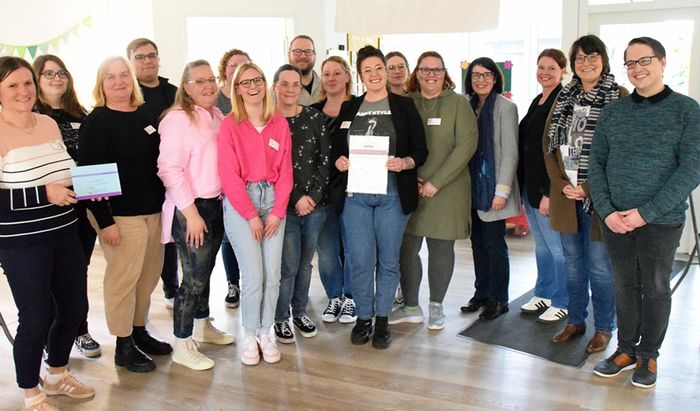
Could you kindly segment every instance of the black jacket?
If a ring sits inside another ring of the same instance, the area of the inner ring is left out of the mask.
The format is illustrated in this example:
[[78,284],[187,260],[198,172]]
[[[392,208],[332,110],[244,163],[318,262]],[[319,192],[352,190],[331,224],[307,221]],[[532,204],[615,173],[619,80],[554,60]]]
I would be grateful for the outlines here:
[[[388,98],[392,121],[396,132],[396,157],[411,157],[415,162],[415,167],[396,174],[397,186],[403,213],[408,215],[418,207],[417,169],[426,161],[428,153],[425,138],[425,132],[421,118],[412,99],[389,93]],[[343,194],[347,185],[347,172],[340,173],[335,166],[335,161],[341,156],[348,156],[348,141],[347,136],[349,129],[337,127],[332,135],[331,162],[334,173],[340,174],[339,178],[331,178],[340,190],[332,190],[333,192]],[[344,102],[341,107],[340,112],[336,120],[337,124],[341,124],[346,121],[353,121],[365,97],[363,96]],[[339,200],[342,209],[344,197]]]

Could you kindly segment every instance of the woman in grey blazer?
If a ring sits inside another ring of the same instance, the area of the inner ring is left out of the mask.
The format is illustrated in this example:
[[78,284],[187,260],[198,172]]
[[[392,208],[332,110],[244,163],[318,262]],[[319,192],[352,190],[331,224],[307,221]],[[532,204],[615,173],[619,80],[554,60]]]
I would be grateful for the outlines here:
[[461,307],[463,312],[474,312],[485,306],[479,318],[491,320],[508,311],[509,262],[507,245],[505,241],[505,219],[520,214],[520,200],[516,173],[518,161],[518,118],[516,105],[503,97],[503,76],[493,60],[483,57],[473,61],[467,71],[465,86],[472,107],[477,115],[479,136],[477,150],[469,164],[472,178],[472,229],[471,236],[473,257],[475,268],[475,293],[465,306]]

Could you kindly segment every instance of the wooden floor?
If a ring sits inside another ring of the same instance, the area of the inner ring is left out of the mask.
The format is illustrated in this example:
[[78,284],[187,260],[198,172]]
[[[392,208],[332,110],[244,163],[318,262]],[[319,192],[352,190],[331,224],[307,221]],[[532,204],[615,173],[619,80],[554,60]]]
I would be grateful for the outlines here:
[[[316,271],[311,285],[309,314],[319,328],[318,336],[289,345],[281,344],[282,362],[249,367],[240,364],[237,346],[218,347],[206,344],[199,349],[217,362],[211,371],[197,372],[172,363],[168,357],[155,359],[158,367],[155,372],[139,375],[114,367],[114,340],[106,330],[101,286],[104,261],[98,249],[89,272],[90,332],[103,346],[103,356],[92,361],[73,351],[70,364],[80,379],[96,388],[96,397],[88,402],[59,397],[53,401],[64,409],[85,410],[216,410],[296,409],[499,410],[571,410],[584,409],[635,410],[700,410],[700,286],[699,269],[695,266],[674,297],[671,322],[659,363],[659,380],[655,389],[647,390],[635,389],[629,381],[629,372],[614,378],[602,379],[591,374],[594,364],[614,351],[614,344],[604,353],[592,355],[581,369],[556,364],[523,353],[481,343],[457,336],[459,332],[477,318],[475,314],[463,315],[458,308],[473,291],[473,266],[468,241],[457,242],[458,257],[455,275],[445,301],[447,324],[443,331],[427,331],[426,324],[392,326],[393,342],[389,350],[379,351],[368,345],[352,346],[349,340],[351,325],[325,324],[319,318],[327,302]],[[511,274],[510,296],[514,299],[534,286],[535,269],[532,239],[510,238]],[[10,344],[0,334],[0,410],[17,410],[23,394],[16,387]],[[211,310],[217,326],[241,336],[239,310],[225,309],[223,301],[226,290],[223,269],[219,263],[212,278]],[[159,286],[153,296],[149,329],[157,336],[172,340],[172,312],[165,308]],[[0,309],[12,328],[16,328],[16,311],[4,276],[0,281]],[[421,303],[427,312],[427,280],[421,287]]]

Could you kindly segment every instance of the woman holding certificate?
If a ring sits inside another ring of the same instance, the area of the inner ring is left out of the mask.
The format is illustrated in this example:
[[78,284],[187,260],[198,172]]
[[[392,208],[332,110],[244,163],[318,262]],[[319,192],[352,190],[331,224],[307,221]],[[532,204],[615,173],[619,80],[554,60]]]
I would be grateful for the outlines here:
[[157,162],[160,137],[156,129],[157,117],[143,106],[143,98],[131,64],[124,57],[110,57],[99,66],[93,94],[96,104],[81,126],[79,142],[79,157],[81,165],[117,163],[122,194],[103,201],[88,204],[107,265],[104,277],[105,316],[110,333],[116,337],[115,364],[139,373],[153,371],[156,365],[148,355],[168,355],[172,350],[170,345],[151,336],[146,329],[151,295],[159,280],[163,261],[163,246],[160,241],[161,223],[161,209],[164,198],[164,187],[157,174]]
[[281,264],[287,207],[293,186],[290,128],[285,117],[274,112],[271,96],[262,70],[253,63],[246,63],[239,66],[234,75],[231,97],[233,111],[223,120],[218,137],[219,162],[218,167],[225,198],[223,206],[225,229],[240,264],[242,287],[240,306],[244,335],[240,350],[241,362],[246,365],[258,365],[261,351],[264,362],[271,363],[280,361],[281,355],[276,344],[275,336],[271,333],[280,289]]
[[221,186],[217,165],[217,136],[223,115],[215,105],[218,92],[215,77],[209,64],[203,60],[197,60],[186,65],[173,107],[167,111],[159,126],[161,136],[160,153],[158,159],[158,174],[166,188],[163,216],[162,242],[175,241],[182,265],[183,279],[175,298],[173,311],[175,344],[172,358],[174,362],[195,370],[211,369],[215,362],[198,351],[198,344],[203,342],[221,345],[234,343],[234,337],[213,327],[209,314],[209,300],[210,278],[223,235],[223,218],[221,202]]
[[472,107],[478,118],[478,144],[477,149],[469,164],[472,181],[472,221],[471,238],[475,272],[475,294],[461,310],[465,312],[474,312],[485,306],[479,317],[483,319],[491,320],[508,311],[509,262],[507,245],[505,239],[505,219],[520,214],[520,199],[516,173],[518,162],[518,118],[516,105],[501,95],[503,91],[503,75],[493,60],[484,56],[470,63],[466,76],[465,86]]
[[[17,385],[24,390],[25,398],[21,409],[57,410],[46,399],[46,395],[66,395],[76,398],[88,398],[94,396],[94,389],[79,382],[67,369],[70,353],[77,331],[87,314],[86,266],[77,228],[77,217],[73,208],[76,194],[70,189],[71,177],[69,169],[75,165],[67,151],[56,123],[50,117],[32,112],[36,100],[38,83],[31,66],[25,60],[15,57],[0,57],[0,204],[0,262],[18,310],[19,323],[13,351]],[[43,350],[48,338],[48,374],[44,377],[43,393],[38,384]]]
[[471,183],[468,163],[476,148],[477,142],[476,118],[466,98],[454,91],[455,85],[445,68],[443,59],[437,52],[429,51],[421,54],[407,84],[407,88],[422,118],[430,154],[426,162],[418,170],[420,200],[416,211],[412,214],[405,231],[401,251],[401,289],[403,293],[404,303],[390,315],[390,325],[403,322],[420,323],[424,318],[418,299],[422,273],[422,264],[419,253],[425,237],[429,253],[428,260],[428,276],[430,291],[428,328],[434,330],[444,329],[445,321],[442,304],[453,274],[455,257],[454,248],[455,240],[468,238],[470,233]]
[[[410,215],[418,206],[418,182],[416,169],[424,163],[428,154],[422,121],[413,101],[388,92],[386,62],[383,52],[372,46],[366,46],[357,52],[357,68],[367,92],[358,98],[343,103],[338,118],[339,127],[332,138],[332,155],[336,167],[343,175],[343,184],[346,192],[341,220],[345,240],[346,260],[350,274],[358,318],[351,334],[352,344],[365,344],[371,337],[375,348],[387,348],[391,341],[388,320],[400,276],[399,256],[404,230]],[[373,320],[376,314],[376,330]]]

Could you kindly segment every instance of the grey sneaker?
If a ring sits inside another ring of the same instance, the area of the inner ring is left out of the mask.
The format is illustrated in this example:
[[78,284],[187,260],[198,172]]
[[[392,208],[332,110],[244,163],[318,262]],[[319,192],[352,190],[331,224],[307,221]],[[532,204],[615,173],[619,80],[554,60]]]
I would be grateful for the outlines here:
[[428,329],[433,330],[440,330],[444,328],[445,324],[445,316],[443,312],[443,305],[440,303],[430,302],[429,307],[429,320]]
[[398,309],[390,314],[388,322],[391,325],[402,323],[422,323],[424,319],[423,313],[421,308],[419,305],[415,307],[410,307],[403,305]]

